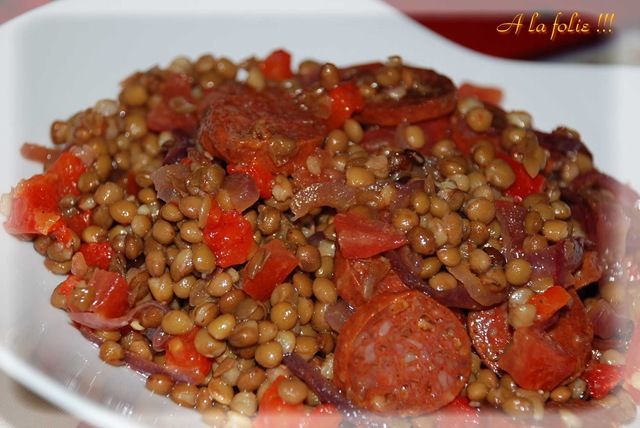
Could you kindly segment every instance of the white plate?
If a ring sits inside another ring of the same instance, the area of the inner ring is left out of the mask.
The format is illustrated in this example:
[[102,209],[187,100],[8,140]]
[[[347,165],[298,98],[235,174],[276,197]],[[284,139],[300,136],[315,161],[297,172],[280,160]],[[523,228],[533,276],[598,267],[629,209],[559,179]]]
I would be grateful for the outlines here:
[[[298,61],[309,56],[342,64],[381,59],[397,53],[416,65],[432,67],[456,79],[500,86],[507,92],[505,106],[532,111],[537,127],[548,130],[561,123],[579,129],[601,167],[624,180],[640,184],[640,169],[633,163],[640,153],[637,143],[637,96],[640,92],[640,70],[636,68],[523,63],[488,58],[460,48],[431,33],[380,2],[366,0],[309,2],[281,0],[265,2],[248,0],[228,2],[148,0],[134,2],[69,0],[50,4],[0,26],[0,139],[5,152],[0,158],[0,192],[7,192],[19,179],[38,172],[37,165],[21,160],[17,150],[23,141],[48,142],[49,124],[56,118],[65,118],[104,97],[116,97],[119,81],[133,71],[168,62],[177,54],[196,56],[207,51],[239,59],[253,53],[263,55],[276,47],[287,47]],[[0,229],[0,270],[2,289],[0,304],[0,367],[18,380],[76,416],[99,426],[200,426],[199,414],[179,407],[146,391],[140,377],[129,370],[107,366],[99,360],[96,349],[71,328],[64,313],[49,306],[49,294],[59,279],[48,273],[30,244],[19,242]]]

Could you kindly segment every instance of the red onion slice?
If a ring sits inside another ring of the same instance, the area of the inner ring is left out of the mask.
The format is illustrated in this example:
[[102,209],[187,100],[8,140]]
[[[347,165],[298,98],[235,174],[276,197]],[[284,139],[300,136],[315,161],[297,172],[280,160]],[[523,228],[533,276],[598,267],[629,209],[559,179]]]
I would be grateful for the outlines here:
[[228,192],[232,205],[237,211],[242,212],[254,204],[259,198],[259,190],[254,180],[249,175],[242,173],[232,173],[225,177],[222,188]]
[[357,190],[343,182],[323,182],[321,183],[313,183],[294,195],[290,206],[291,212],[295,215],[294,220],[302,217],[315,208],[326,206],[334,208],[339,212],[344,211],[356,203],[356,198]]
[[467,262],[462,262],[455,266],[446,268],[459,282],[461,282],[466,290],[473,300],[484,306],[492,306],[505,301],[507,299],[508,291],[507,287],[499,291],[495,291],[488,289],[476,275],[471,271]]
[[458,286],[454,289],[443,291],[435,290],[418,276],[419,269],[417,265],[419,257],[416,257],[406,245],[398,249],[385,253],[385,257],[390,261],[392,268],[404,284],[409,288],[418,290],[430,296],[443,305],[450,308],[473,309],[482,309],[484,306],[472,298],[464,286]]
[[83,326],[99,330],[106,330],[106,331],[119,329],[129,324],[135,317],[140,312],[151,307],[155,307],[160,309],[164,312],[168,312],[168,308],[156,301],[148,301],[137,306],[128,311],[125,315],[117,318],[106,318],[91,312],[70,312],[69,316],[71,320]]
[[340,299],[335,303],[331,304],[328,308],[325,314],[325,318],[330,327],[335,331],[339,332],[342,327],[349,317],[353,314],[354,310],[352,307],[347,304],[344,300]]
[[186,187],[186,181],[190,173],[189,169],[185,164],[175,164],[162,166],[150,175],[156,189],[158,198],[166,202],[170,202],[188,194]]

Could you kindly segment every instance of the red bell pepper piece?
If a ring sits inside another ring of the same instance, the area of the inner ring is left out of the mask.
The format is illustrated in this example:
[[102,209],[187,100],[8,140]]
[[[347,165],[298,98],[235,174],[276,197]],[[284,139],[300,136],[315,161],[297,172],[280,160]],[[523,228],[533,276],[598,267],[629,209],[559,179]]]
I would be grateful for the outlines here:
[[212,251],[216,257],[217,265],[221,267],[227,267],[243,263],[247,260],[255,244],[253,240],[253,232],[251,224],[237,210],[222,210],[216,202],[212,202],[206,226],[203,231],[203,238],[205,243]]
[[303,404],[290,404],[284,401],[279,395],[278,388],[281,382],[285,380],[285,376],[280,376],[266,389],[259,403],[259,407],[258,414],[254,422],[255,428],[300,428],[302,422],[304,417],[304,408]]
[[539,294],[535,295],[530,298],[528,302],[536,307],[536,319],[542,322],[551,318],[554,314],[568,303],[571,299],[571,295],[561,286],[553,286]]
[[588,386],[589,395],[594,399],[599,399],[603,398],[607,395],[622,381],[623,375],[623,366],[612,365],[601,363],[594,363],[588,367],[582,376],[586,382]]
[[197,334],[200,329],[195,327],[188,333],[183,335],[172,337],[167,343],[165,365],[189,376],[198,384],[204,381],[211,369],[212,364],[212,360],[204,356],[198,352],[195,346],[194,341]]
[[173,98],[182,97],[186,102],[193,103],[194,101],[191,95],[191,78],[184,74],[173,73],[165,80],[162,92],[162,100],[150,110],[147,116],[147,124],[149,128],[154,131],[160,131],[181,130],[190,133],[197,127],[198,120],[196,112],[189,112],[181,113],[173,110],[169,104]]
[[227,165],[227,173],[243,173],[249,175],[255,182],[260,192],[260,197],[264,199],[269,199],[272,195],[273,178],[274,178],[269,165],[258,159],[252,159],[249,164],[243,163],[232,165]]
[[79,250],[83,255],[87,265],[97,267],[106,270],[111,263],[111,261],[115,254],[114,250],[109,242],[101,242],[99,243],[85,243],[81,245]]
[[281,81],[289,79],[293,76],[291,69],[291,56],[286,50],[278,49],[269,54],[260,64],[260,70],[267,79],[275,81]]
[[364,100],[356,84],[352,82],[347,82],[339,85],[328,92],[331,99],[331,113],[328,120],[328,128],[333,129],[338,128],[342,126],[346,120],[350,118],[355,113],[362,110],[364,107]]
[[99,269],[96,269],[92,277],[89,282],[89,286],[94,288],[95,294],[95,299],[91,307],[90,311],[95,313],[105,318],[116,318],[123,315],[129,308],[128,298],[129,292],[129,287],[124,277],[117,273]]
[[516,199],[522,200],[531,194],[539,193],[544,189],[545,180],[541,173],[534,177],[530,177],[523,165],[508,155],[501,153],[497,153],[497,156],[507,162],[512,169],[515,175],[515,182],[504,192],[508,195]]
[[345,214],[336,214],[334,220],[334,224],[341,253],[345,258],[350,259],[356,258],[363,259],[368,258],[389,250],[397,248],[407,243],[405,235],[388,224],[378,220],[367,218],[349,213]]
[[282,283],[298,264],[298,258],[288,250],[282,241],[278,239],[274,239],[263,246],[259,251],[264,251],[264,254],[260,255],[262,266],[251,277],[249,272],[256,270],[252,267],[248,267],[252,261],[242,270],[241,275],[243,279],[243,289],[247,294],[255,299],[263,301],[269,299],[274,288],[280,283]]

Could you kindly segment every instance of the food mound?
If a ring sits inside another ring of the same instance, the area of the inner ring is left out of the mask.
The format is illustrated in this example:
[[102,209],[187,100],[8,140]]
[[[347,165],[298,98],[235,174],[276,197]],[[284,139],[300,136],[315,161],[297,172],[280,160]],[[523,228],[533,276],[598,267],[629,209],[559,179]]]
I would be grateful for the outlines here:
[[460,88],[436,71],[404,65],[401,58],[340,68],[332,64],[304,60],[294,74],[289,53],[279,49],[262,59],[253,57],[237,64],[223,57],[177,58],[165,69],[155,67],[124,79],[118,100],[105,100],[50,127],[54,149],[26,143],[21,150],[25,157],[45,163],[43,173],[21,181],[3,200],[6,231],[31,241],[51,272],[67,277],[52,291],[51,304],[67,312],[74,327],[98,346],[101,359],[112,365],[127,365],[145,375],[147,388],[184,406],[198,409],[211,426],[303,427],[382,426],[448,427],[455,423],[472,426],[618,426],[634,419],[640,392],[639,266],[640,234],[636,192],[594,168],[592,156],[576,131],[561,126],[550,133],[533,128],[530,114],[500,108],[501,91],[464,84]]

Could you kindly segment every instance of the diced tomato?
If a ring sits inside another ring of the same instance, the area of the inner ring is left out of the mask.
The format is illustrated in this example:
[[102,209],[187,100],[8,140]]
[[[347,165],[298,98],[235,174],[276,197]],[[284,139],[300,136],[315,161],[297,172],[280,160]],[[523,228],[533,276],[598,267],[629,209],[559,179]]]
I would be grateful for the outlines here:
[[254,158],[248,163],[242,163],[234,165],[227,165],[227,173],[244,173],[249,175],[255,182],[260,192],[260,197],[264,199],[269,199],[272,195],[273,175],[270,167],[266,162],[256,158]]
[[536,320],[542,322],[551,318],[554,314],[572,300],[570,295],[562,286],[553,286],[542,292],[544,293],[537,294],[531,297],[528,302],[536,307]]
[[67,194],[77,194],[77,180],[85,169],[84,165],[78,157],[66,151],[52,164],[48,171],[43,174],[39,174],[20,182],[14,190],[12,197],[10,215],[4,225],[8,232],[14,234],[36,234],[47,235],[60,218],[59,200]]
[[209,214],[207,223],[203,231],[204,235],[204,241],[216,256],[217,265],[221,267],[227,267],[243,263],[248,259],[250,253],[254,246],[253,235],[253,231],[250,223],[237,210],[222,210],[217,203],[213,202]]
[[544,189],[545,180],[542,174],[538,174],[535,178],[530,177],[523,165],[511,157],[503,153],[497,153],[497,156],[506,161],[512,169],[515,175],[515,182],[504,192],[507,194],[517,199],[521,200],[534,193],[539,193]]
[[289,251],[281,240],[275,239],[264,245],[258,252],[255,257],[261,258],[261,267],[251,277],[249,272],[255,271],[250,261],[241,273],[243,280],[243,289],[247,294],[255,299],[263,301],[269,299],[273,290],[277,284],[282,283],[298,264],[298,260],[296,256]]
[[359,258],[363,259],[371,257],[386,251],[397,248],[407,243],[405,235],[397,230],[387,223],[377,220],[355,215],[350,213],[344,214],[340,213],[335,216],[334,223],[341,253],[346,259]]
[[479,409],[470,406],[468,397],[457,396],[454,400],[440,410],[435,416],[436,427],[440,428],[475,427],[480,426],[480,416]]
[[599,399],[603,398],[607,395],[622,381],[623,373],[623,366],[612,365],[601,363],[592,363],[582,375],[588,386],[589,395],[594,399]]
[[586,251],[585,250],[581,267],[574,275],[576,281],[575,285],[576,290],[598,281],[602,276],[603,272],[603,268],[601,265],[599,255],[597,251]]
[[115,254],[110,242],[106,241],[107,242],[91,243],[85,243],[81,245],[79,250],[83,255],[88,266],[91,266],[106,270],[111,263],[111,261]]
[[469,97],[477,97],[480,101],[487,102],[492,104],[499,105],[502,100],[503,94],[501,90],[497,88],[493,87],[486,87],[474,85],[464,82],[458,89],[458,98]]
[[304,405],[301,403],[296,405],[285,402],[279,395],[278,388],[281,382],[285,380],[285,376],[280,376],[266,389],[259,403],[259,407],[258,414],[254,422],[255,428],[300,428],[304,418]]
[[526,389],[535,390],[539,389],[550,390],[554,388],[561,382],[571,376],[575,369],[576,365],[575,357],[566,352],[544,332],[535,327],[516,328],[511,344],[498,361],[498,366],[511,375],[517,384]]
[[338,428],[342,421],[342,415],[332,404],[321,404],[313,408],[311,412],[305,419],[301,426],[303,428]]
[[70,274],[63,282],[59,284],[58,289],[59,293],[63,295],[68,296],[73,290],[80,281],[80,278],[74,275]]
[[294,75],[291,70],[291,56],[286,50],[278,49],[269,54],[265,60],[260,63],[260,69],[265,77],[270,80],[277,81],[282,81],[290,78]]
[[73,243],[73,231],[67,226],[63,220],[58,220],[50,230],[50,235],[57,241],[61,243],[67,247],[70,247]]
[[339,127],[356,112],[361,111],[364,107],[364,100],[356,84],[351,82],[341,84],[328,92],[331,99],[331,113],[327,124],[330,129],[334,129]]
[[57,178],[57,182],[56,186],[57,194],[59,198],[68,194],[78,195],[77,182],[86,169],[81,159],[69,152],[63,152],[60,156],[50,167],[46,172],[46,174],[54,174]]
[[212,361],[198,352],[193,341],[200,329],[196,327],[186,334],[173,337],[167,342],[165,363],[168,367],[173,368],[189,376],[199,384],[204,381],[211,369]]
[[67,218],[65,218],[65,222],[68,227],[72,230],[79,236],[80,236],[83,230],[91,224],[91,220],[92,210],[87,210],[89,211],[84,211]]
[[124,277],[118,273],[97,269],[94,273],[88,285],[94,288],[95,294],[95,300],[91,307],[91,311],[105,318],[116,318],[124,314],[129,309],[128,297],[129,291],[129,287]]

